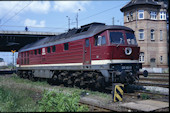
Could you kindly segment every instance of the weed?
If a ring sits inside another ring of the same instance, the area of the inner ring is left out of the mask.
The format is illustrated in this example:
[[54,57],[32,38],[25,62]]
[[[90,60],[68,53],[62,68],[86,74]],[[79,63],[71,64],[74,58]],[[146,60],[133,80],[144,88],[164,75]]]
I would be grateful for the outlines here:
[[15,88],[8,88],[4,86],[0,86],[0,112],[17,112],[28,111],[26,112],[36,111],[36,101],[35,103],[29,95],[33,93],[32,92],[27,90],[19,90]]
[[149,95],[142,93],[141,96],[142,99],[150,99]]
[[63,92],[45,91],[44,90],[44,94],[42,99],[39,103],[39,108],[40,112],[77,112],[88,111],[88,107],[83,105],[79,106],[78,103],[80,99],[80,97],[77,93],[69,94],[64,94]]

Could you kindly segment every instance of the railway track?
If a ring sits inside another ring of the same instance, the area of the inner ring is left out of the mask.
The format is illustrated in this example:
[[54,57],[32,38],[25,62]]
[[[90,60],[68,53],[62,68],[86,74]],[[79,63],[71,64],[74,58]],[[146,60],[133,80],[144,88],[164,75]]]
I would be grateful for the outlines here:
[[148,77],[146,77],[140,76],[140,79],[138,83],[137,84],[137,85],[148,86],[157,86],[167,88],[169,88],[169,73],[150,73],[149,72]]
[[138,99],[149,99],[161,101],[170,103],[169,102],[169,95],[165,94],[155,93],[141,90],[137,90],[139,91],[135,91],[134,93],[124,93],[124,96],[128,97],[132,97]]
[[111,112],[114,111],[108,108],[106,108],[93,104],[82,101],[81,102],[80,100],[79,105],[87,105],[90,111],[93,112]]
[[16,72],[16,70],[12,70],[9,69],[5,70],[0,70],[0,75],[9,74],[17,73]]

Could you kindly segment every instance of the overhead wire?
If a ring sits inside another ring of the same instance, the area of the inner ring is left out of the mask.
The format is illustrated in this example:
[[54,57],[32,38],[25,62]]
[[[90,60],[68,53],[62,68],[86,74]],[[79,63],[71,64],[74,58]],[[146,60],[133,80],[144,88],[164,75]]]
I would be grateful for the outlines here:
[[[122,5],[121,3],[120,5],[118,5],[108,9],[102,11],[92,15],[81,19],[78,21],[82,21],[95,16],[103,13],[116,8]],[[28,6],[34,1],[31,2],[28,4],[18,12],[13,16],[10,18],[5,22],[1,25],[0,24],[0,28],[2,25],[3,27],[6,22],[7,24],[7,22],[18,14]],[[52,29],[50,28],[59,29],[67,29],[65,28],[64,28],[60,27],[62,28],[48,27],[43,27],[45,28],[49,28]],[[69,23],[72,25],[76,23],[77,22],[71,22],[73,23]],[[34,27],[36,26],[28,26],[30,27]],[[38,28],[39,28],[41,27],[36,27]],[[14,27],[15,27],[15,26],[14,25]],[[17,27],[17,26],[16,25],[16,27]],[[20,27],[21,27],[21,26],[20,25]],[[23,26],[22,25],[22,27],[23,27]]]
[[15,9],[15,7],[16,7],[22,2],[19,2],[6,13],[5,14],[0,20],[2,21],[8,14],[10,14],[11,11]]
[[16,13],[14,14],[16,15],[14,15],[3,23],[3,24],[0,25],[0,27],[5,24],[10,20],[17,15],[27,7],[34,1],[32,1],[24,7]]
[[[109,11],[116,8],[119,7],[125,4],[119,4],[120,5],[115,6],[105,10],[103,10],[104,11],[99,12],[90,16],[81,19],[79,21],[82,21],[92,17],[96,16],[105,12]],[[70,23],[71,25],[75,24],[76,22],[72,22],[72,23]],[[126,4],[126,3],[125,3]]]

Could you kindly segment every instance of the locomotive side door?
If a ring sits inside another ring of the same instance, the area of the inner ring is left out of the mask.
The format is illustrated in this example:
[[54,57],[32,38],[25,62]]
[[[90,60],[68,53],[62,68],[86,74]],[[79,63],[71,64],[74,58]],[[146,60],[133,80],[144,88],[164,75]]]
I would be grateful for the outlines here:
[[91,47],[90,40],[89,39],[85,39],[84,48],[84,60],[83,64],[86,65],[91,64]]

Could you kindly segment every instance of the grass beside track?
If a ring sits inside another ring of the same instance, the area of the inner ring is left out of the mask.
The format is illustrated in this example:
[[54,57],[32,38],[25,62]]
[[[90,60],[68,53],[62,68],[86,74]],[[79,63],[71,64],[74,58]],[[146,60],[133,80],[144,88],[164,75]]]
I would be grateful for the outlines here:
[[[71,94],[75,93],[79,95],[80,97],[87,93],[89,93],[91,97],[100,98],[105,98],[105,100],[109,100],[111,99],[111,95],[110,95],[96,91],[92,91],[81,89],[74,87],[75,88],[56,86],[52,86],[48,84],[45,80],[41,81],[33,82],[27,79],[24,79],[20,78],[15,74],[14,74],[10,76],[0,76],[0,112],[34,112],[41,111],[43,110],[38,108],[43,108],[38,106],[41,104],[38,104],[42,98],[44,94],[44,90],[45,90],[49,91],[47,92],[54,91],[58,93],[62,92],[62,93],[70,95]],[[86,107],[83,111],[87,111]]]
[[64,87],[55,85],[53,86],[49,85],[46,80],[42,80],[34,82],[31,81],[27,79],[23,79],[19,77],[15,74],[13,74],[12,77],[8,78],[16,82],[17,83],[21,83],[27,85],[31,85],[33,87],[38,87],[36,86],[43,87],[46,89],[52,89],[56,91],[64,91],[64,92],[72,94],[72,93],[76,92],[80,94],[83,93],[88,93],[92,95],[93,97],[93,95],[98,96],[105,98],[109,98],[111,97],[107,95],[109,94],[99,92],[97,91],[93,91],[77,88],[79,87]]
[[36,100],[33,100],[32,96],[37,94],[35,93],[37,92],[33,92],[29,90],[22,89],[22,90],[14,88],[11,87],[11,88],[4,86],[0,86],[0,112],[29,112],[38,111],[38,105],[36,104]]

